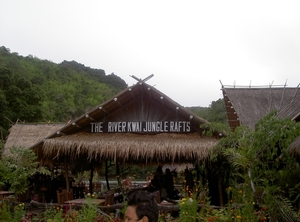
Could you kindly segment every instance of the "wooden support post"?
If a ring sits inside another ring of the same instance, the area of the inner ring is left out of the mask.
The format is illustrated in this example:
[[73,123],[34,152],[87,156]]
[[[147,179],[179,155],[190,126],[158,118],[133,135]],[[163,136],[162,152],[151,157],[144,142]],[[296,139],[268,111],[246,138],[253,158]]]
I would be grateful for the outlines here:
[[218,173],[218,188],[219,194],[220,206],[224,207],[222,206],[224,206],[223,194],[222,187],[222,183],[220,175]]
[[93,182],[94,168],[92,162],[91,165],[90,171],[89,186],[89,191],[92,195],[93,191]]
[[66,190],[69,191],[70,191],[70,181],[68,171],[68,164],[66,159],[65,157],[64,164],[65,175],[66,181]]
[[108,163],[106,159],[105,162],[105,175],[107,187],[107,190],[110,190],[109,182],[108,177]]

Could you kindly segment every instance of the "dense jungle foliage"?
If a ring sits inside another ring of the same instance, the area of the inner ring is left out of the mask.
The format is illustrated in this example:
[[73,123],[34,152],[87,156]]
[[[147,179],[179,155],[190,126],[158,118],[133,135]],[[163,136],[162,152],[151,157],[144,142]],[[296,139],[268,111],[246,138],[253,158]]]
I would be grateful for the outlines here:
[[109,99],[128,86],[123,79],[113,74],[106,75],[104,70],[100,69],[92,69],[74,61],[64,61],[59,64],[37,58],[30,55],[23,57],[3,46],[0,49],[0,109],[0,124],[2,137],[7,136],[7,131],[12,124],[18,121],[33,122],[64,122],[81,115],[86,111],[95,106]]

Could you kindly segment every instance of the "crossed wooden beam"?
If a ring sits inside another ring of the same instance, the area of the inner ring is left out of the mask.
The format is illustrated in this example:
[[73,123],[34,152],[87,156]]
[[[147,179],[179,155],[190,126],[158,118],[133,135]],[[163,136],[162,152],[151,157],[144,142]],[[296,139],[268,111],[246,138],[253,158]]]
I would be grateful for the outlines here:
[[152,78],[154,75],[155,74],[152,74],[150,75],[144,79],[142,81],[142,79],[137,77],[133,75],[129,76],[131,77],[138,81],[139,82],[145,82]]

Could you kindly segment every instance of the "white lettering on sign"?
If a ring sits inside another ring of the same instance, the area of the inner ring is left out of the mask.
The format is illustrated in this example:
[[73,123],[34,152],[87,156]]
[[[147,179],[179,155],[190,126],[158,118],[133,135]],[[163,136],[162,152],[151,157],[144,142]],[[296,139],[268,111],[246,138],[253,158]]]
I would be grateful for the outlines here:
[[91,133],[108,132],[190,132],[191,130],[190,126],[190,122],[186,121],[152,121],[148,122],[103,122],[91,123]]
[[91,131],[92,133],[103,132],[103,122],[100,122],[96,123],[91,123]]

